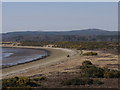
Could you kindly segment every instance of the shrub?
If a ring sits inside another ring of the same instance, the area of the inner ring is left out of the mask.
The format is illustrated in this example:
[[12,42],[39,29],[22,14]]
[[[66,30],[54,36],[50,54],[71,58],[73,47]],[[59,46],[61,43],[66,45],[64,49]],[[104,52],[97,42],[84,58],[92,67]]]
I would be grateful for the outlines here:
[[91,65],[93,64],[91,62],[86,60],[87,61],[83,61],[82,65],[84,66]]
[[109,74],[110,70],[111,69],[104,68],[104,78],[109,78],[110,76],[110,72]]
[[82,66],[80,66],[81,72],[82,73],[81,76],[86,77],[99,78],[120,78],[120,71],[107,69],[108,68],[100,68],[94,65],[89,61],[84,61],[82,64]]
[[105,84],[101,81],[99,80],[95,80],[94,79],[93,84],[98,85]]
[[90,84],[88,85],[93,84],[93,79],[85,78],[73,78],[75,79],[70,79],[63,82],[61,83],[64,85],[83,85],[88,84]]
[[87,77],[100,78],[104,76],[104,70],[101,68],[97,67],[94,65],[89,61],[84,61],[82,64],[82,66],[80,68],[82,72],[82,76]]
[[103,77],[103,73],[104,73],[103,69],[97,67],[93,65],[89,65],[91,66],[85,66],[83,70],[82,68],[82,72],[84,76],[89,77],[98,78],[102,78]]
[[84,82],[77,78],[73,79],[67,80],[62,84],[67,85],[77,85],[86,84]]
[[98,53],[94,52],[85,52],[87,53],[83,53],[83,55],[89,56],[98,55]]
[[114,70],[110,70],[106,71],[105,69],[104,73],[104,77],[107,78],[120,78],[120,71]]
[[80,66],[80,69],[82,69],[82,71],[87,69],[90,68],[95,68],[97,66],[91,65],[85,65],[83,66],[84,65]]
[[34,77],[36,78],[32,78],[32,80],[39,81],[47,79],[44,77]]
[[2,80],[2,84],[3,88],[6,87],[33,87],[38,86],[36,83],[32,82],[31,81],[28,77],[13,77],[15,78],[4,79]]
[[89,84],[89,85],[93,84],[93,79],[88,78],[84,77],[85,78],[80,79],[86,83],[84,84]]

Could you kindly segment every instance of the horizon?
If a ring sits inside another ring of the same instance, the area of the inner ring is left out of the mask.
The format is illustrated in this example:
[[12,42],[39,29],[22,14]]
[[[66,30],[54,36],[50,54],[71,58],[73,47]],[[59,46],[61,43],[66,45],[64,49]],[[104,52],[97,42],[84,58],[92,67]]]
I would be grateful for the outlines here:
[[30,2],[8,2],[4,2],[2,6],[3,10],[3,29],[2,33],[12,32],[27,31],[63,31],[80,30],[92,28],[96,28],[104,30],[113,31],[117,31],[118,29],[118,22],[117,24],[118,16],[118,10],[117,2],[77,2],[79,3],[71,2],[50,2],[52,3],[46,2],[40,2],[36,3]]
[[[35,31],[34,29],[33,31],[31,30],[27,31],[29,30],[21,31],[13,31],[7,32],[3,32],[1,33],[0,31],[0,34],[12,33],[17,32],[67,32],[74,31],[78,31],[91,30],[96,30],[100,31],[98,30],[102,31],[115,32],[113,31],[107,30],[92,28],[94,29],[89,28],[87,29],[75,30],[76,29],[72,30],[61,30],[63,31],[59,30],[55,31],[56,30],[51,31],[53,30],[39,30],[41,31],[37,30]],[[119,31],[114,31],[117,32]]]

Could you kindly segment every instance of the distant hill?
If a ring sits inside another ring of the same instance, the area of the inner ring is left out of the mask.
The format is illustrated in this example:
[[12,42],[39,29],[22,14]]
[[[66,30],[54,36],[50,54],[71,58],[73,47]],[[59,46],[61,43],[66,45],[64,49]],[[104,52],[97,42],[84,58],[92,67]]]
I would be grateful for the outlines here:
[[107,40],[105,41],[117,40],[117,38],[118,32],[116,31],[109,31],[97,29],[87,29],[83,30],[79,30],[65,31],[57,31],[59,32],[55,31],[57,32],[52,31],[48,32],[49,31],[29,31],[19,32],[15,32],[3,33],[2,36],[3,41],[19,41],[17,42],[22,41],[30,40],[33,41],[103,41]]

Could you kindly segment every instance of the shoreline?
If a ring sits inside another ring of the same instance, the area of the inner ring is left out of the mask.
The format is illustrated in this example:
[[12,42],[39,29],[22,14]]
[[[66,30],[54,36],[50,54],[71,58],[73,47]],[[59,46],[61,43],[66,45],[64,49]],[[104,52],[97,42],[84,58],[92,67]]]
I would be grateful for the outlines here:
[[42,49],[46,50],[50,52],[50,55],[45,58],[30,62],[29,62],[22,64],[16,65],[11,67],[5,68],[2,69],[3,73],[2,71],[2,76],[3,78],[10,77],[11,77],[18,74],[22,73],[26,73],[26,72],[34,69],[34,70],[41,67],[49,67],[51,65],[62,62],[62,61],[67,60],[67,55],[74,56],[77,52],[74,51],[74,50],[59,48],[44,47],[29,46],[15,46],[12,48],[27,48],[38,49]]
[[[32,62],[46,58],[46,57],[50,56],[51,52],[47,50],[43,49],[35,49],[37,50],[42,50],[46,52],[47,54],[40,57],[41,58],[34,59],[30,61],[23,62],[12,65],[2,65],[2,69],[11,67],[19,65],[28,63]],[[1,47],[4,48],[19,48],[17,47]],[[33,49],[35,48],[24,48],[27,49]],[[23,49],[23,47],[19,47],[22,49]]]

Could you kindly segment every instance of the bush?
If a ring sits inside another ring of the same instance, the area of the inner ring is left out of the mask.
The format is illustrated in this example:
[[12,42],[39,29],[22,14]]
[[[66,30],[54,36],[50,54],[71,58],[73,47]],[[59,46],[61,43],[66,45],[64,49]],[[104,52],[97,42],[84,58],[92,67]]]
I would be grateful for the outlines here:
[[89,56],[98,55],[98,53],[94,52],[85,52],[87,53],[83,53],[83,55]]
[[76,78],[75,79],[71,79],[67,80],[62,83],[64,85],[80,85],[85,83],[80,81],[82,80]]
[[86,77],[99,78],[120,78],[120,71],[107,69],[108,68],[100,68],[94,65],[89,61],[84,61],[82,64],[82,66],[80,66],[81,72],[82,73],[81,76]]
[[120,71],[114,70],[105,70],[104,73],[104,77],[107,78],[120,78]]
[[82,74],[87,77],[100,78],[102,78],[104,74],[102,73],[104,73],[103,69],[97,67],[93,65],[89,65],[91,66],[85,66],[82,70]]
[[36,78],[32,78],[32,80],[39,81],[47,79],[44,77],[34,77]]
[[91,65],[93,64],[91,62],[86,60],[87,61],[83,61],[82,65],[84,66]]
[[104,78],[109,78],[110,76],[110,72],[109,74],[110,70],[111,69],[104,68]]
[[98,85],[105,84],[101,81],[99,80],[95,80],[94,79],[93,84]]
[[64,85],[83,85],[88,84],[90,84],[88,85],[93,84],[93,79],[85,78],[73,78],[75,79],[70,79],[63,82],[61,83]]
[[13,77],[15,78],[4,79],[2,80],[2,84],[3,88],[6,87],[33,87],[38,86],[36,83],[32,82],[31,81],[28,77]]
[[104,73],[104,70],[101,68],[97,67],[94,65],[89,61],[84,61],[82,64],[82,66],[80,68],[82,72],[82,76],[86,77],[90,77],[99,78],[103,77]]
[[84,77],[83,79],[82,77],[82,81],[86,82],[84,83],[89,85],[93,84],[93,79],[88,78]]
[[95,68],[97,66],[91,65],[84,65],[80,66],[80,69],[82,69],[82,71],[87,69],[90,68]]

